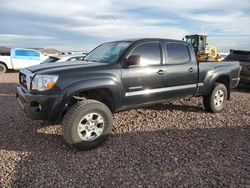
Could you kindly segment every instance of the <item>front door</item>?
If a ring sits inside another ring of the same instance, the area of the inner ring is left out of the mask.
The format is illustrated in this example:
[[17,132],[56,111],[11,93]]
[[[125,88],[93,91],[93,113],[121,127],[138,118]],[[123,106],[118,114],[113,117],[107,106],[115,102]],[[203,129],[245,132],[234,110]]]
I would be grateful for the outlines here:
[[144,42],[137,45],[131,51],[128,56],[132,55],[136,55],[141,57],[140,63],[139,65],[131,66],[122,69],[122,81],[125,92],[124,101],[125,105],[133,105],[152,102],[164,99],[164,94],[161,89],[164,87],[165,81],[165,67],[162,62],[162,58],[161,47],[160,43],[156,41],[155,42]]

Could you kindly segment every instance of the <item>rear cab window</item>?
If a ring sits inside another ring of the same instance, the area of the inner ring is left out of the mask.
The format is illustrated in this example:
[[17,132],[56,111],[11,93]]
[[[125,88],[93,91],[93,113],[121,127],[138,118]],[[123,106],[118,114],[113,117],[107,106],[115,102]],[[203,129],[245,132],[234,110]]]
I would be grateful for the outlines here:
[[168,42],[170,43],[165,43],[166,55],[166,63],[169,64],[183,64],[188,63],[191,59],[190,53],[187,45],[183,43],[182,43]]

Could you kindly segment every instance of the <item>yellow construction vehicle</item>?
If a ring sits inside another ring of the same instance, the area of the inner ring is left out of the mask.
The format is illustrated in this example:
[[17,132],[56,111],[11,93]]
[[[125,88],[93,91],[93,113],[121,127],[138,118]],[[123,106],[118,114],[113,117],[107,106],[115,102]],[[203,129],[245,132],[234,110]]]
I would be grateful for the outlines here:
[[207,43],[207,36],[205,35],[201,35],[196,34],[192,35],[187,35],[185,36],[186,42],[190,43],[193,47],[196,55],[197,61],[221,61],[221,57],[218,53],[217,49],[215,46],[209,45]]

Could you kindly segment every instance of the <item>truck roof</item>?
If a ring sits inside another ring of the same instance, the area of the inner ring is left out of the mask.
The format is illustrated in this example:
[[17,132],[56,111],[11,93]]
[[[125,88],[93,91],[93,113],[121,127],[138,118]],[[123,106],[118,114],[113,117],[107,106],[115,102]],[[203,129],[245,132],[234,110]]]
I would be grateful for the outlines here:
[[137,42],[142,41],[155,40],[169,42],[176,42],[187,43],[186,41],[173,39],[156,38],[131,38],[133,39],[128,39],[113,41],[114,42],[120,42],[124,41],[125,43],[125,41],[130,42]]

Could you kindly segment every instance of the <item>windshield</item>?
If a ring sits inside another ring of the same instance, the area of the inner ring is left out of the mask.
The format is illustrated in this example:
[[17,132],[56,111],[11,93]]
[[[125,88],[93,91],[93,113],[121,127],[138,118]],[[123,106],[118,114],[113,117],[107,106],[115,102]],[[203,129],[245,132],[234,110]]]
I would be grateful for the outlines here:
[[105,43],[101,45],[89,53],[84,59],[86,61],[100,62],[107,63],[113,63],[117,61],[121,55],[131,43],[131,42],[124,41],[122,42],[115,42]]

